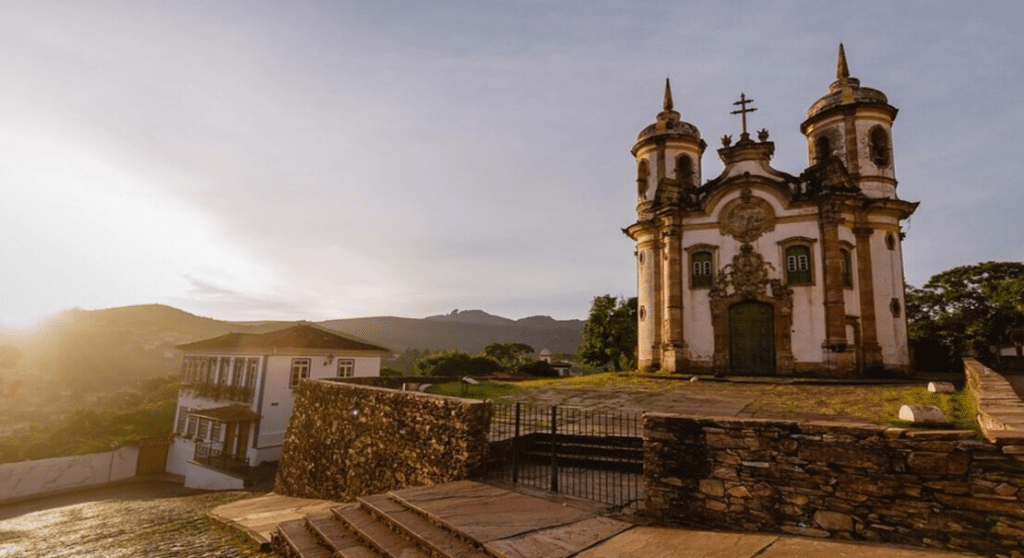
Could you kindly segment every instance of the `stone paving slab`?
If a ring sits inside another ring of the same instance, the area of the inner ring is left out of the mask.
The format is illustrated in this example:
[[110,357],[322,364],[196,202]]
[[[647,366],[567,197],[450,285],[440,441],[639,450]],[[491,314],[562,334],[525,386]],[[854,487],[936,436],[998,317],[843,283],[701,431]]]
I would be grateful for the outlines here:
[[873,545],[811,539],[803,539],[788,537],[782,537],[763,553],[758,555],[758,558],[790,558],[794,557],[809,558],[951,558],[957,556],[977,556],[973,554],[964,554],[945,551]]
[[[472,481],[459,481],[446,484],[402,489],[390,493],[391,497],[423,512],[483,544],[490,551],[504,558],[668,558],[861,558],[948,558],[973,555],[934,550],[755,533],[734,533],[675,528],[638,526],[561,503]],[[292,518],[302,512],[314,513],[332,505],[319,500],[307,500],[271,495],[217,507],[215,518],[242,529],[253,536],[253,525],[262,525],[273,516]]]
[[269,544],[271,532],[281,523],[303,518],[307,515],[319,512],[326,512],[338,503],[329,501],[297,498],[271,493],[263,496],[231,503],[216,507],[208,513],[209,517],[222,523],[238,529],[246,533],[261,546]]
[[700,531],[654,527],[636,527],[579,554],[577,558],[754,558],[905,558],[952,558],[956,556],[975,556],[934,550],[927,550],[813,539],[806,539],[775,535]]
[[[775,535],[709,532],[657,527],[636,527],[581,553],[578,558],[744,558],[756,555],[780,537]],[[790,557],[805,556],[795,554]]]
[[577,522],[594,517],[591,513],[531,496],[469,481],[461,481],[453,483],[421,488],[399,490],[392,493],[393,497],[446,524],[457,531],[479,542],[484,543],[516,536],[529,532]]
[[633,527],[632,524],[605,517],[593,517],[576,522],[487,543],[485,547],[493,553],[505,558],[567,558],[600,542],[608,539]]

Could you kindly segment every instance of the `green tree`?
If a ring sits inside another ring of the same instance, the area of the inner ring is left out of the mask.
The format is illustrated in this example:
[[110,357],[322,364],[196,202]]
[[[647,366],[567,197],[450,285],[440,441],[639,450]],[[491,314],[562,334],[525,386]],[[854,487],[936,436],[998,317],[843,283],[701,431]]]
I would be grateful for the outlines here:
[[988,362],[993,357],[989,347],[1007,341],[1011,329],[1024,327],[1024,262],[984,262],[974,265],[960,266],[935,275],[921,288],[909,288],[907,295],[907,312],[910,339],[914,347],[918,369],[941,368],[958,368],[960,359],[969,356]]
[[491,374],[501,369],[501,365],[492,359],[481,356],[473,357],[463,352],[456,351],[436,354],[421,358],[416,364],[417,371],[422,375],[428,376],[451,377],[460,377],[470,375],[478,376]]
[[634,297],[627,300],[608,295],[594,297],[588,318],[584,324],[582,335],[582,342],[577,351],[578,358],[585,363],[600,367],[612,367],[615,371],[634,368],[637,339],[637,299]]
[[536,351],[532,346],[522,343],[493,343],[484,348],[484,356],[488,357],[508,368],[516,369],[527,362],[529,356]]

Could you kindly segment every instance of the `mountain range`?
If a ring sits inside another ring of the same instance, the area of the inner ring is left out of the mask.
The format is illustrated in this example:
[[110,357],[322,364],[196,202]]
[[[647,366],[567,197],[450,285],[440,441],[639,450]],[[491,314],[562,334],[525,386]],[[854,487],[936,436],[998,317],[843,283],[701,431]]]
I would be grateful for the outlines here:
[[[169,306],[153,304],[94,310],[71,309],[57,314],[28,329],[0,331],[0,345],[14,346],[22,355],[13,368],[0,371],[2,376],[56,381],[72,389],[109,389],[128,388],[140,379],[177,373],[181,360],[178,345],[234,332],[262,333],[285,327],[295,322],[274,321],[258,322],[232,322],[197,316]],[[480,310],[455,311],[451,313],[419,319],[387,316],[328,320],[314,324],[387,347],[397,354],[407,349],[456,350],[478,355],[490,343],[520,342],[530,345],[539,351],[546,348],[555,353],[574,353],[581,340],[583,320],[556,320],[547,316],[536,316],[515,320],[489,314]]]

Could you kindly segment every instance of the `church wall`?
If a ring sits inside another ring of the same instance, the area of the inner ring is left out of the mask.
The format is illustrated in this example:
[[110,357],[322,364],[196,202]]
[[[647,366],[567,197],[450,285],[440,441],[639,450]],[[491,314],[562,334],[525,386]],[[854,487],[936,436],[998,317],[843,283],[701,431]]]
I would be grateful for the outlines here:
[[638,242],[637,258],[638,304],[638,312],[642,315],[642,319],[638,319],[638,367],[643,368],[649,367],[652,363],[652,357],[653,345],[657,340],[656,329],[658,325],[658,293],[654,271],[657,260],[654,245],[649,239]]
[[[909,353],[907,341],[906,310],[903,289],[904,280],[903,276],[901,247],[896,226],[892,225],[891,233],[897,237],[893,251],[886,244],[886,230],[879,230],[871,237],[872,253],[875,258],[874,274],[876,289],[875,307],[879,342],[881,346],[883,361],[886,367],[897,368],[909,366]],[[893,298],[899,301],[899,316],[894,316],[892,307]]]

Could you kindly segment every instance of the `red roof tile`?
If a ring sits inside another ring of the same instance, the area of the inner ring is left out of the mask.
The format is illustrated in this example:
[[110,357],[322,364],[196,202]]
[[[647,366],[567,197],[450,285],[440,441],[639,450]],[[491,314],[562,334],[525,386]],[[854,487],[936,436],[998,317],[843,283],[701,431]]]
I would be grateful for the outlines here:
[[193,352],[232,349],[266,349],[289,348],[339,350],[380,351],[388,351],[388,349],[362,341],[353,339],[332,331],[306,324],[299,324],[288,328],[262,334],[240,333],[230,333],[215,338],[179,345],[178,348],[187,352]]

